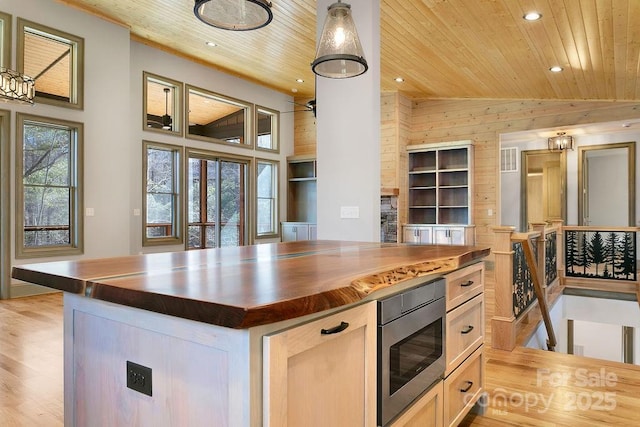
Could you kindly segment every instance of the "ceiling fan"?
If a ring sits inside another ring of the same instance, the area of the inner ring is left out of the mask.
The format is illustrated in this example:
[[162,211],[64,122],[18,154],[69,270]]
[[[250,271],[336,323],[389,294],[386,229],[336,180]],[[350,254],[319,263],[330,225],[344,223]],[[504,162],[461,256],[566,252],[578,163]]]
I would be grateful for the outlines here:
[[160,128],[164,130],[172,131],[172,117],[168,113],[168,108],[170,88],[166,87],[163,90],[165,94],[165,114],[161,116],[154,115],[150,114],[147,115],[147,126],[151,128]]
[[294,104],[306,108],[302,110],[296,110],[281,112],[283,113],[304,112],[312,112],[314,117],[316,117],[316,102],[315,98],[310,100],[304,104],[302,104],[291,101]]

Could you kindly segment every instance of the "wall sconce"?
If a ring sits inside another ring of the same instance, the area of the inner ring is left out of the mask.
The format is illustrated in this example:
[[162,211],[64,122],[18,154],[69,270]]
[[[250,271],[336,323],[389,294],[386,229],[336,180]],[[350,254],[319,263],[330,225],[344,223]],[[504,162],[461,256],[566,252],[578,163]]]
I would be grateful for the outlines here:
[[368,67],[351,13],[351,5],[339,1],[329,6],[327,15],[321,35],[316,54],[316,58],[311,64],[313,72],[320,76],[331,78],[348,78],[357,76],[366,72]]
[[195,0],[194,13],[196,17],[206,24],[217,28],[236,31],[244,31],[256,29],[266,26],[272,21],[273,17],[271,9],[271,3],[265,0]]
[[568,135],[564,132],[558,132],[556,136],[548,138],[548,149],[551,151],[560,151],[569,149],[574,150],[574,138]]
[[21,103],[34,104],[35,88],[35,80],[32,78],[23,74],[7,68],[0,68],[0,98],[1,98],[7,101],[16,101]]

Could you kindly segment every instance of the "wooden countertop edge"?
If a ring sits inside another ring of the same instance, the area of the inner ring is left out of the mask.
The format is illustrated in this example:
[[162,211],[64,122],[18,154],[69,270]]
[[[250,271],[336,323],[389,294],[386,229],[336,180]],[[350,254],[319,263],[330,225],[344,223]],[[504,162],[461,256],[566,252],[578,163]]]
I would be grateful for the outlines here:
[[86,296],[91,298],[205,323],[236,329],[244,329],[291,319],[363,301],[376,291],[386,289],[413,278],[436,274],[445,274],[470,263],[478,261],[490,253],[490,248],[467,252],[461,255],[437,259],[398,267],[387,271],[360,277],[353,280],[346,286],[314,294],[261,306],[251,307],[238,307],[207,301],[189,299],[171,295],[151,293],[92,282],[88,283]]
[[87,280],[72,277],[57,275],[34,270],[28,270],[24,269],[19,266],[14,266],[12,269],[12,277],[19,280],[63,291],[77,294],[81,294],[85,293]]
[[17,266],[13,268],[12,277],[47,287],[104,301],[163,314],[235,329],[243,329],[295,318],[360,302],[368,298],[373,298],[372,294],[381,290],[391,291],[391,287],[414,278],[428,275],[445,274],[470,263],[479,261],[490,253],[490,248],[472,247],[472,249],[457,255],[429,260],[411,264],[405,264],[382,271],[346,280],[344,286],[265,305],[250,307],[236,306],[178,296],[120,287],[100,282],[106,278],[83,279],[21,268]]

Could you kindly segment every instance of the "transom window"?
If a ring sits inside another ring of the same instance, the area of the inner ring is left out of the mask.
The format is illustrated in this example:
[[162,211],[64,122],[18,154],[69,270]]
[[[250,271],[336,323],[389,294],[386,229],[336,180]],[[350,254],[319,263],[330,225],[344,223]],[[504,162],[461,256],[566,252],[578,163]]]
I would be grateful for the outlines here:
[[36,102],[81,109],[83,108],[83,71],[84,39],[64,32],[22,19],[18,17],[17,64],[18,70],[31,77],[36,81]]
[[278,151],[279,147],[278,141],[279,139],[278,129],[279,123],[279,112],[262,107],[256,107],[257,138],[256,143],[256,149],[270,151]]
[[251,104],[200,89],[195,88],[187,85],[187,109],[188,123],[187,136],[192,138],[236,145],[245,147],[253,145],[250,137],[251,119]]
[[16,185],[16,257],[30,257],[51,256],[82,253],[82,189],[81,185],[82,167],[82,124],[18,113],[16,165],[17,174]]

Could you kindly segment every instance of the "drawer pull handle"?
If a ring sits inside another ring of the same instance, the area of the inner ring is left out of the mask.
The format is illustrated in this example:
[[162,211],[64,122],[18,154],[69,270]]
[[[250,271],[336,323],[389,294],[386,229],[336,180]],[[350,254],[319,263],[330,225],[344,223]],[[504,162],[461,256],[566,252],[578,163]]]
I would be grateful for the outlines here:
[[326,335],[338,333],[343,331],[349,327],[349,323],[342,321],[340,325],[334,327],[329,329],[321,329],[321,333],[322,335]]
[[472,387],[473,386],[473,382],[471,381],[466,381],[467,386],[465,388],[461,388],[460,391],[460,392],[465,393],[469,391]]
[[467,326],[467,328],[461,331],[461,334],[467,334],[471,332],[474,328],[472,325],[468,325],[470,326]]
[[472,285],[475,283],[471,280],[467,280],[469,281],[460,284],[461,287],[467,287]]

